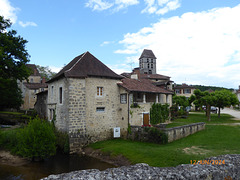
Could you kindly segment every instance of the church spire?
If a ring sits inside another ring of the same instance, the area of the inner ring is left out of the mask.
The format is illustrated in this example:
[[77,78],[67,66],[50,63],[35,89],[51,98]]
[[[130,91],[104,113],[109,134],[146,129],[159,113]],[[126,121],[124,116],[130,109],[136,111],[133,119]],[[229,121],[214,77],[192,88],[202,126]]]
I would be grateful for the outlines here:
[[139,59],[139,65],[140,73],[143,74],[156,74],[156,59],[157,59],[152,51],[153,50],[144,49]]

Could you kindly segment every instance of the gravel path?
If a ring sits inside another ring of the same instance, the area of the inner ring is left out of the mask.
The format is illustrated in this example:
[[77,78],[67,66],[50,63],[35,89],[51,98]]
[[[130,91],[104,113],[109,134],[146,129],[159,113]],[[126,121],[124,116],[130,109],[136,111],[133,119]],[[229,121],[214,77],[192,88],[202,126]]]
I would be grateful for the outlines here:
[[223,113],[231,115],[236,118],[233,119],[237,120],[240,120],[240,111],[234,110],[229,108],[225,108],[222,110],[221,108],[221,113]]

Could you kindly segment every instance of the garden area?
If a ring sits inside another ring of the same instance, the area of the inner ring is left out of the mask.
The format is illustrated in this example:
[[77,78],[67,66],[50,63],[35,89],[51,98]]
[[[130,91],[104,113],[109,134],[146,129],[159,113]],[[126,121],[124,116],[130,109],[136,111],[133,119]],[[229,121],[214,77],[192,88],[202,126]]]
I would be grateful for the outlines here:
[[205,122],[206,126],[205,130],[201,131],[182,139],[166,144],[157,144],[145,142],[140,142],[128,140],[118,139],[109,140],[95,143],[90,145],[91,148],[96,149],[100,149],[104,153],[111,155],[111,156],[122,155],[128,159],[132,164],[139,163],[146,163],[152,166],[165,167],[176,166],[180,164],[189,164],[191,160],[201,160],[212,156],[216,156],[224,154],[240,154],[240,143],[239,138],[240,130],[240,126],[236,126],[222,125],[220,124],[227,124],[240,123],[240,121],[235,120],[234,121],[230,115],[222,114],[220,118],[215,114],[211,115],[211,121],[207,121],[206,118],[205,113],[190,113],[186,119],[176,119],[166,127],[172,127],[199,122]]

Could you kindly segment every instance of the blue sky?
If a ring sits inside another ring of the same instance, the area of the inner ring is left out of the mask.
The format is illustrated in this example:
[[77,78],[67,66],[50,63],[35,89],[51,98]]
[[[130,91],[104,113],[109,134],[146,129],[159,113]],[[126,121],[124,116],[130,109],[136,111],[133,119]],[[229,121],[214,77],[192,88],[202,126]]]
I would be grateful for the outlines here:
[[152,49],[157,58],[157,73],[170,76],[172,80],[178,83],[199,84],[206,85],[221,86],[231,88],[237,88],[240,83],[240,0],[40,0],[0,0],[0,15],[4,15],[5,18],[10,18],[13,23],[12,28],[16,30],[22,37],[28,40],[27,49],[31,57],[31,63],[49,67],[57,71],[74,58],[87,50],[117,73],[128,72],[133,68],[138,66],[138,59],[143,49]]

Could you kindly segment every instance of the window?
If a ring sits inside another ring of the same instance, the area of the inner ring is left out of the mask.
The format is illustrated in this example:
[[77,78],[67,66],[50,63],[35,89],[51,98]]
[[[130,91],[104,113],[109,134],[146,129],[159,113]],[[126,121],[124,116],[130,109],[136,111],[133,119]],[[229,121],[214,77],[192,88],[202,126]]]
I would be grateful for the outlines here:
[[153,64],[151,64],[151,68],[153,69]]
[[190,94],[191,93],[191,89],[184,89],[184,94]]
[[32,79],[31,77],[30,82],[33,83],[33,78]]
[[178,89],[176,89],[175,92],[176,94],[180,94],[180,90]]
[[148,63],[148,68],[149,70],[150,66]]
[[63,96],[62,87],[60,87],[59,90],[59,103],[62,104]]
[[103,87],[97,87],[97,96],[103,96]]
[[105,111],[105,107],[97,107],[96,110],[96,112],[104,112]]
[[49,120],[52,121],[55,115],[55,110],[53,109],[49,109],[50,115]]
[[153,63],[153,59],[151,59],[151,63]]
[[122,104],[126,104],[127,102],[127,94],[121,94],[120,97],[120,103]]
[[53,97],[54,86],[51,86],[51,94]]

